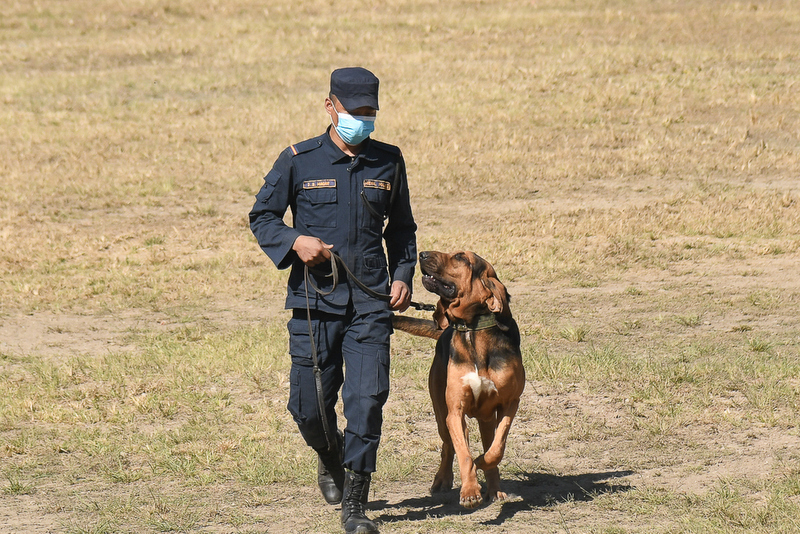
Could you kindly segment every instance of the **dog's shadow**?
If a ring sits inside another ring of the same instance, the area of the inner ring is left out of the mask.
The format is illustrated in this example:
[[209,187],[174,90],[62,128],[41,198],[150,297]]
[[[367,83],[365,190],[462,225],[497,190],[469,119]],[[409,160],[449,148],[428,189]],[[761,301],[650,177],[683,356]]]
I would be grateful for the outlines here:
[[[617,484],[613,480],[633,475],[633,471],[614,471],[563,476],[538,473],[523,473],[504,479],[502,485],[503,490],[509,494],[509,499],[490,506],[499,506],[499,513],[494,519],[483,521],[483,525],[500,525],[520,512],[550,506],[560,502],[573,501],[590,501],[603,494],[616,493],[630,491],[634,487],[624,483]],[[459,489],[455,488],[447,492],[405,499],[396,503],[385,501],[370,502],[369,508],[383,512],[374,519],[388,523],[403,521],[414,521],[446,516],[471,514],[486,507],[486,503],[474,509],[467,509],[459,506]]]

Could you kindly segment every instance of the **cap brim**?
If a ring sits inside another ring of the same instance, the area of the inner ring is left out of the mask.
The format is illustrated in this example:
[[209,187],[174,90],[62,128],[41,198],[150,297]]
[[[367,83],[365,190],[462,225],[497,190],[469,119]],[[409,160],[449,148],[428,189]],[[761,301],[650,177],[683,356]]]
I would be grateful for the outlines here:
[[359,95],[347,97],[342,97],[335,95],[339,101],[346,110],[352,110],[364,107],[368,107],[379,111],[378,99],[373,95]]

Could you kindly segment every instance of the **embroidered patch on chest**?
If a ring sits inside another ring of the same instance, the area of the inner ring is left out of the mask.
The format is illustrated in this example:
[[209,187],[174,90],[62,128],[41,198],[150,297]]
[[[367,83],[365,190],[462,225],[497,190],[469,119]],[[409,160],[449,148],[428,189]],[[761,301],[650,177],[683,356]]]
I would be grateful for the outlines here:
[[390,191],[393,185],[389,182],[384,180],[363,180],[363,186],[368,188],[372,188]]
[[336,188],[336,180],[330,179],[320,179],[318,180],[308,180],[303,182],[303,189],[308,189],[331,188]]

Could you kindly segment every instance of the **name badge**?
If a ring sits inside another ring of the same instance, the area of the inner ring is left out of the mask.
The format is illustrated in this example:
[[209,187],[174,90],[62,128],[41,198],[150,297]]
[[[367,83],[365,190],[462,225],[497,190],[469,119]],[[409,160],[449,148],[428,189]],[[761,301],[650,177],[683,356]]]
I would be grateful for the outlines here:
[[321,179],[319,180],[308,180],[303,182],[303,189],[308,189],[331,188],[336,188],[336,180],[330,179]]
[[382,189],[380,190],[391,191],[392,185],[389,181],[381,180],[364,180],[363,186],[369,188]]

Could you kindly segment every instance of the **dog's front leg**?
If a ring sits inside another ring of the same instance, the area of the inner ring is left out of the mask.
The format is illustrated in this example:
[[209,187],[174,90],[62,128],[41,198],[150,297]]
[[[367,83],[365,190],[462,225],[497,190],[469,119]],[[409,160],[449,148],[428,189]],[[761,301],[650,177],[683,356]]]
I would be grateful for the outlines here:
[[460,493],[460,504],[467,508],[473,508],[479,505],[482,501],[479,484],[477,480],[477,468],[472,459],[469,448],[468,431],[464,414],[460,408],[452,407],[447,417],[447,425],[459,464],[461,473],[462,485]]
[[499,410],[498,413],[500,419],[490,448],[482,455],[475,460],[477,467],[485,471],[497,468],[503,457],[507,439],[513,419],[517,411],[519,404],[519,397],[506,406],[505,409]]
[[[499,467],[491,469],[484,469],[487,489],[487,496],[486,500],[489,502],[502,501],[508,498],[507,494],[500,489],[500,482]],[[489,420],[479,422],[482,443],[484,451],[488,451],[493,443],[497,425],[497,415],[495,412]]]

